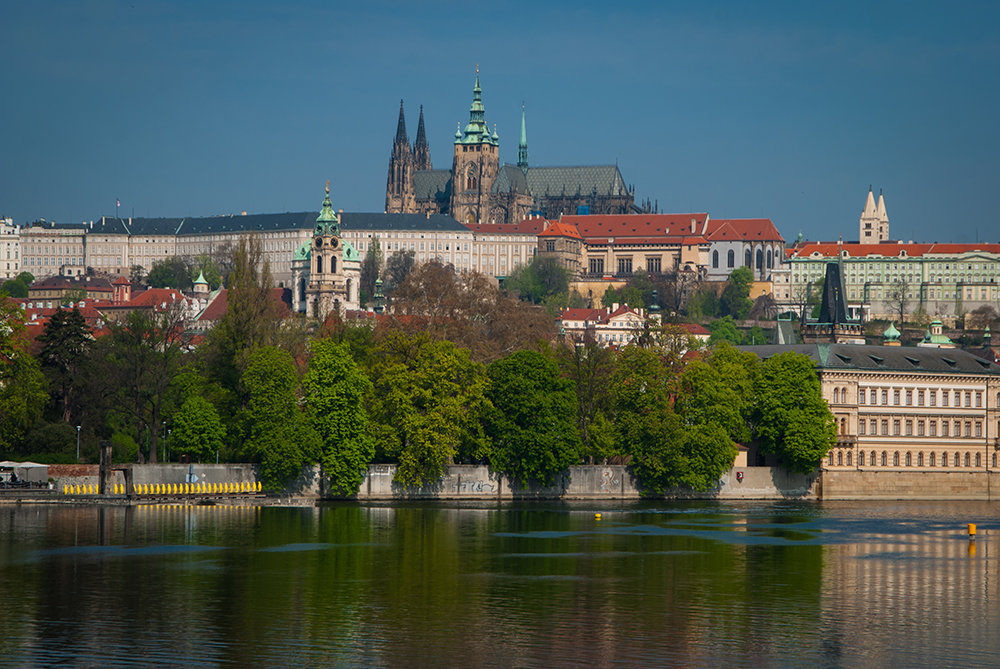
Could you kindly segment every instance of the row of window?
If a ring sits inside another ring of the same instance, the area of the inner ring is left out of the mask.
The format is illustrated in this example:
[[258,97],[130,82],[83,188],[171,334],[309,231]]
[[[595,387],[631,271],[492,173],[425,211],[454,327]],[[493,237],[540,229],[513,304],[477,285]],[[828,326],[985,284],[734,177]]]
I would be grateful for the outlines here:
[[[928,467],[946,467],[982,467],[982,453],[956,452],[950,454],[946,451],[942,451],[939,460],[936,452],[931,451],[927,454],[926,461]],[[897,467],[901,466],[901,454],[898,450],[890,454],[883,450],[879,455],[875,450],[868,452],[867,465],[873,467],[880,466],[887,467],[891,459],[891,466]],[[828,466],[853,466],[853,456],[851,450],[839,450],[828,453]],[[921,451],[916,453],[915,458],[912,452],[908,451],[902,455],[903,466],[909,467],[914,466],[925,467],[925,454]],[[862,451],[858,456],[858,466],[866,466],[866,453]],[[998,459],[995,451],[992,455],[992,467],[997,468]]]
[[[765,257],[762,250],[758,249],[756,253],[756,268],[759,270],[764,267]],[[735,264],[735,250],[729,250],[727,256],[727,268],[734,268]],[[720,263],[720,259],[719,252],[716,250],[712,252],[712,267],[718,270]],[[772,269],[774,257],[769,249],[766,254],[766,265],[767,269]],[[744,255],[744,266],[752,268],[751,261],[751,252],[748,248]]]
[[[890,405],[890,391],[891,393],[891,405],[896,406],[904,405],[909,406],[974,407],[979,408],[983,407],[983,391],[938,389],[927,389],[875,388],[867,389],[861,388],[858,392],[858,405]],[[833,403],[837,404],[849,402],[848,388],[834,388],[833,395]],[[997,406],[1000,406],[1000,392],[997,392]]]
[[[937,419],[923,420],[903,419],[891,419],[891,436],[901,436],[958,437],[982,437],[982,421],[968,421]],[[858,433],[861,437],[865,435],[876,436],[890,436],[890,419],[860,418],[858,422]],[[846,433],[846,418],[841,418],[840,427],[841,435]],[[940,435],[937,433],[940,424]]]

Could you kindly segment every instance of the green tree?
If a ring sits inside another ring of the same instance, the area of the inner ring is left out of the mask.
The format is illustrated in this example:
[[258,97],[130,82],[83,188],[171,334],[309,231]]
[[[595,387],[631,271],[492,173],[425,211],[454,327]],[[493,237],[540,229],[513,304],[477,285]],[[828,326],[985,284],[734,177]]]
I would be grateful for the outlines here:
[[[581,442],[581,453],[590,464],[602,462],[615,454],[613,439],[607,439],[608,429],[602,429],[608,424],[608,418],[612,413],[612,403],[611,380],[614,374],[616,359],[612,351],[592,341],[572,346],[562,346],[557,352],[557,360],[562,374],[574,384],[576,398],[577,429]],[[596,432],[592,429],[595,423],[599,424]]]
[[458,348],[450,342],[430,340],[426,335],[409,335],[393,332],[388,334],[375,353],[376,359],[372,373],[373,385],[372,416],[376,424],[377,447],[383,455],[397,460],[399,464],[395,478],[396,483],[405,487],[426,485],[438,481],[457,456],[467,460],[480,460],[488,454],[488,442],[481,424],[490,406],[486,395],[487,379],[482,366],[472,361],[467,350]]
[[553,256],[544,254],[533,257],[530,262],[517,266],[504,281],[504,289],[510,293],[518,295],[521,300],[528,301],[537,304],[543,302],[546,298],[557,294],[568,293],[569,289],[569,271],[560,265],[557,259]]
[[22,271],[17,275],[16,279],[21,282],[28,286],[29,286],[33,283],[35,279],[34,275],[26,271]]
[[262,484],[269,489],[280,489],[300,474],[304,465],[319,460],[321,440],[299,408],[298,397],[299,379],[294,361],[289,353],[273,347],[260,347],[251,353],[241,380],[243,391],[247,399],[242,414],[244,440],[243,454],[259,464]]
[[0,286],[0,291],[14,298],[24,298],[28,297],[28,286],[19,280],[17,279],[9,279]]
[[46,323],[37,340],[43,345],[37,357],[48,382],[50,395],[61,420],[69,422],[79,414],[79,403],[82,394],[81,377],[80,372],[88,357],[92,336],[84,318],[76,306],[72,309],[59,309]]
[[148,284],[155,288],[173,288],[184,291],[190,289],[192,285],[192,279],[186,262],[178,256],[173,256],[155,262],[149,272],[147,278]]
[[709,343],[710,346],[720,342],[728,342],[734,344],[741,344],[743,340],[743,336],[741,332],[737,327],[731,316],[727,315],[708,324],[708,328],[710,332]]
[[[228,277],[227,310],[216,326],[210,330],[200,352],[204,357],[208,377],[230,391],[235,391],[246,368],[251,353],[259,347],[276,345],[280,323],[279,304],[271,297],[272,281],[269,263],[264,255],[260,239],[254,235],[248,238],[241,237],[233,256],[233,268]],[[235,414],[236,407],[229,407],[224,413]]]
[[209,460],[221,450],[225,441],[225,428],[215,408],[209,401],[198,395],[193,395],[187,399],[173,417],[173,429],[170,437],[171,449],[179,453],[186,454],[199,461]]
[[45,379],[36,362],[25,350],[19,349],[8,357],[0,358],[0,450],[7,451],[20,445],[25,435],[38,422],[47,399]]
[[380,274],[383,262],[383,253],[379,241],[377,237],[373,237],[362,262],[360,280],[360,297],[362,304],[366,303],[375,295],[375,283]]
[[740,267],[731,272],[719,301],[723,315],[728,315],[737,320],[742,320],[746,318],[754,303],[749,298],[749,293],[753,283],[753,273],[749,267]]
[[743,426],[738,430],[728,432],[734,441],[748,445],[753,437],[753,425],[756,402],[756,377],[760,361],[753,353],[740,351],[725,341],[713,347],[707,363],[718,372],[721,384],[732,390],[734,398],[730,400],[738,409]]
[[686,306],[686,312],[688,317],[695,321],[703,321],[717,316],[720,310],[719,302],[719,298],[715,290],[710,287],[703,287],[695,292],[688,300]]
[[306,411],[314,428],[322,441],[322,456],[323,474],[329,478],[331,488],[337,495],[348,496],[356,494],[364,478],[366,468],[375,456],[374,442],[368,419],[367,406],[372,390],[372,383],[364,372],[353,360],[348,345],[326,339],[315,341],[312,346],[313,356],[303,383]]
[[577,405],[572,382],[560,376],[556,362],[536,351],[522,350],[492,363],[487,370],[490,381],[487,396],[495,409],[491,416],[489,433],[493,443],[491,462],[496,469],[505,473],[516,483],[524,487],[533,480],[551,486],[556,475],[579,461],[579,437],[575,428]]
[[771,357],[760,365],[757,381],[756,429],[763,452],[776,454],[790,471],[807,473],[815,469],[834,443],[836,432],[834,419],[821,393],[820,383],[812,361],[808,356],[789,351]]

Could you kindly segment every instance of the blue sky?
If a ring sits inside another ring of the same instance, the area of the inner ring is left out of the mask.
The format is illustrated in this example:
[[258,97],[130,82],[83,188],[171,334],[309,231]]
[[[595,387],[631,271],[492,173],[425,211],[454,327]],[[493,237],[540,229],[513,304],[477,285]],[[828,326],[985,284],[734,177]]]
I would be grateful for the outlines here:
[[336,207],[351,211],[381,211],[400,98],[404,98],[411,141],[422,103],[434,167],[450,167],[455,123],[467,120],[475,67],[479,63],[487,122],[498,125],[502,161],[516,163],[521,102],[526,105],[530,159],[533,165],[618,164],[639,199],[651,198],[666,212],[708,211],[713,218],[770,217],[789,242],[801,232],[809,239],[854,239],[868,186],[884,190],[893,238],[925,241],[1000,241],[999,222],[1000,3],[885,2],[637,3],[579,2],[458,3],[429,1],[317,2],[5,2],[0,5],[0,213],[21,222],[42,218],[71,223],[114,214],[116,197],[125,216],[177,216],[317,210],[328,178]]

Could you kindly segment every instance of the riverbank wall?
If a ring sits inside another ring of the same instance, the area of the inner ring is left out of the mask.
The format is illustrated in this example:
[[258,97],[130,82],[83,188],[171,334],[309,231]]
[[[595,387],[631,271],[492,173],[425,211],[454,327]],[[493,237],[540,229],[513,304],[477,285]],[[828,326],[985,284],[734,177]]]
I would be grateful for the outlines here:
[[[369,466],[355,499],[362,501],[447,500],[509,501],[514,500],[638,500],[643,498],[642,490],[625,465],[583,465],[570,467],[568,472],[557,477],[551,486],[529,484],[526,488],[515,485],[506,477],[483,465],[452,465],[445,476],[433,485],[420,488],[403,488],[393,483],[397,468],[395,464],[374,464]],[[703,493],[680,489],[669,492],[665,498],[690,499],[814,499],[818,497],[819,486],[815,477],[791,474],[777,467],[737,467],[725,473],[716,487]],[[250,483],[255,486],[258,480],[256,466],[249,464],[147,464],[130,466],[134,485],[184,484],[192,474],[195,482],[218,485]],[[51,465],[48,472],[55,491],[61,494],[69,486],[71,491],[97,490],[100,468],[96,465]],[[310,466],[277,497],[298,503],[309,503],[330,497],[322,486],[319,466]],[[124,471],[115,470],[112,477],[112,486],[125,484]]]
[[1000,497],[1000,472],[964,471],[876,471],[853,470],[848,471],[827,470],[822,473],[820,498],[824,500],[943,500],[966,501],[997,501]]

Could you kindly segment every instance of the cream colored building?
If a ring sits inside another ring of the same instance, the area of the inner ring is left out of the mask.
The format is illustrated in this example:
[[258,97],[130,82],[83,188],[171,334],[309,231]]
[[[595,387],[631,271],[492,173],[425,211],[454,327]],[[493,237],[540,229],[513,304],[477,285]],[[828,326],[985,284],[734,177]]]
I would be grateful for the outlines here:
[[744,347],[764,358],[790,349],[810,356],[816,364],[824,395],[837,424],[837,442],[821,466],[825,470],[905,471],[956,471],[977,472],[1000,471],[1000,367],[959,349],[833,344]]
[[20,266],[20,226],[14,224],[10,217],[0,218],[0,281],[15,278],[22,270]]

